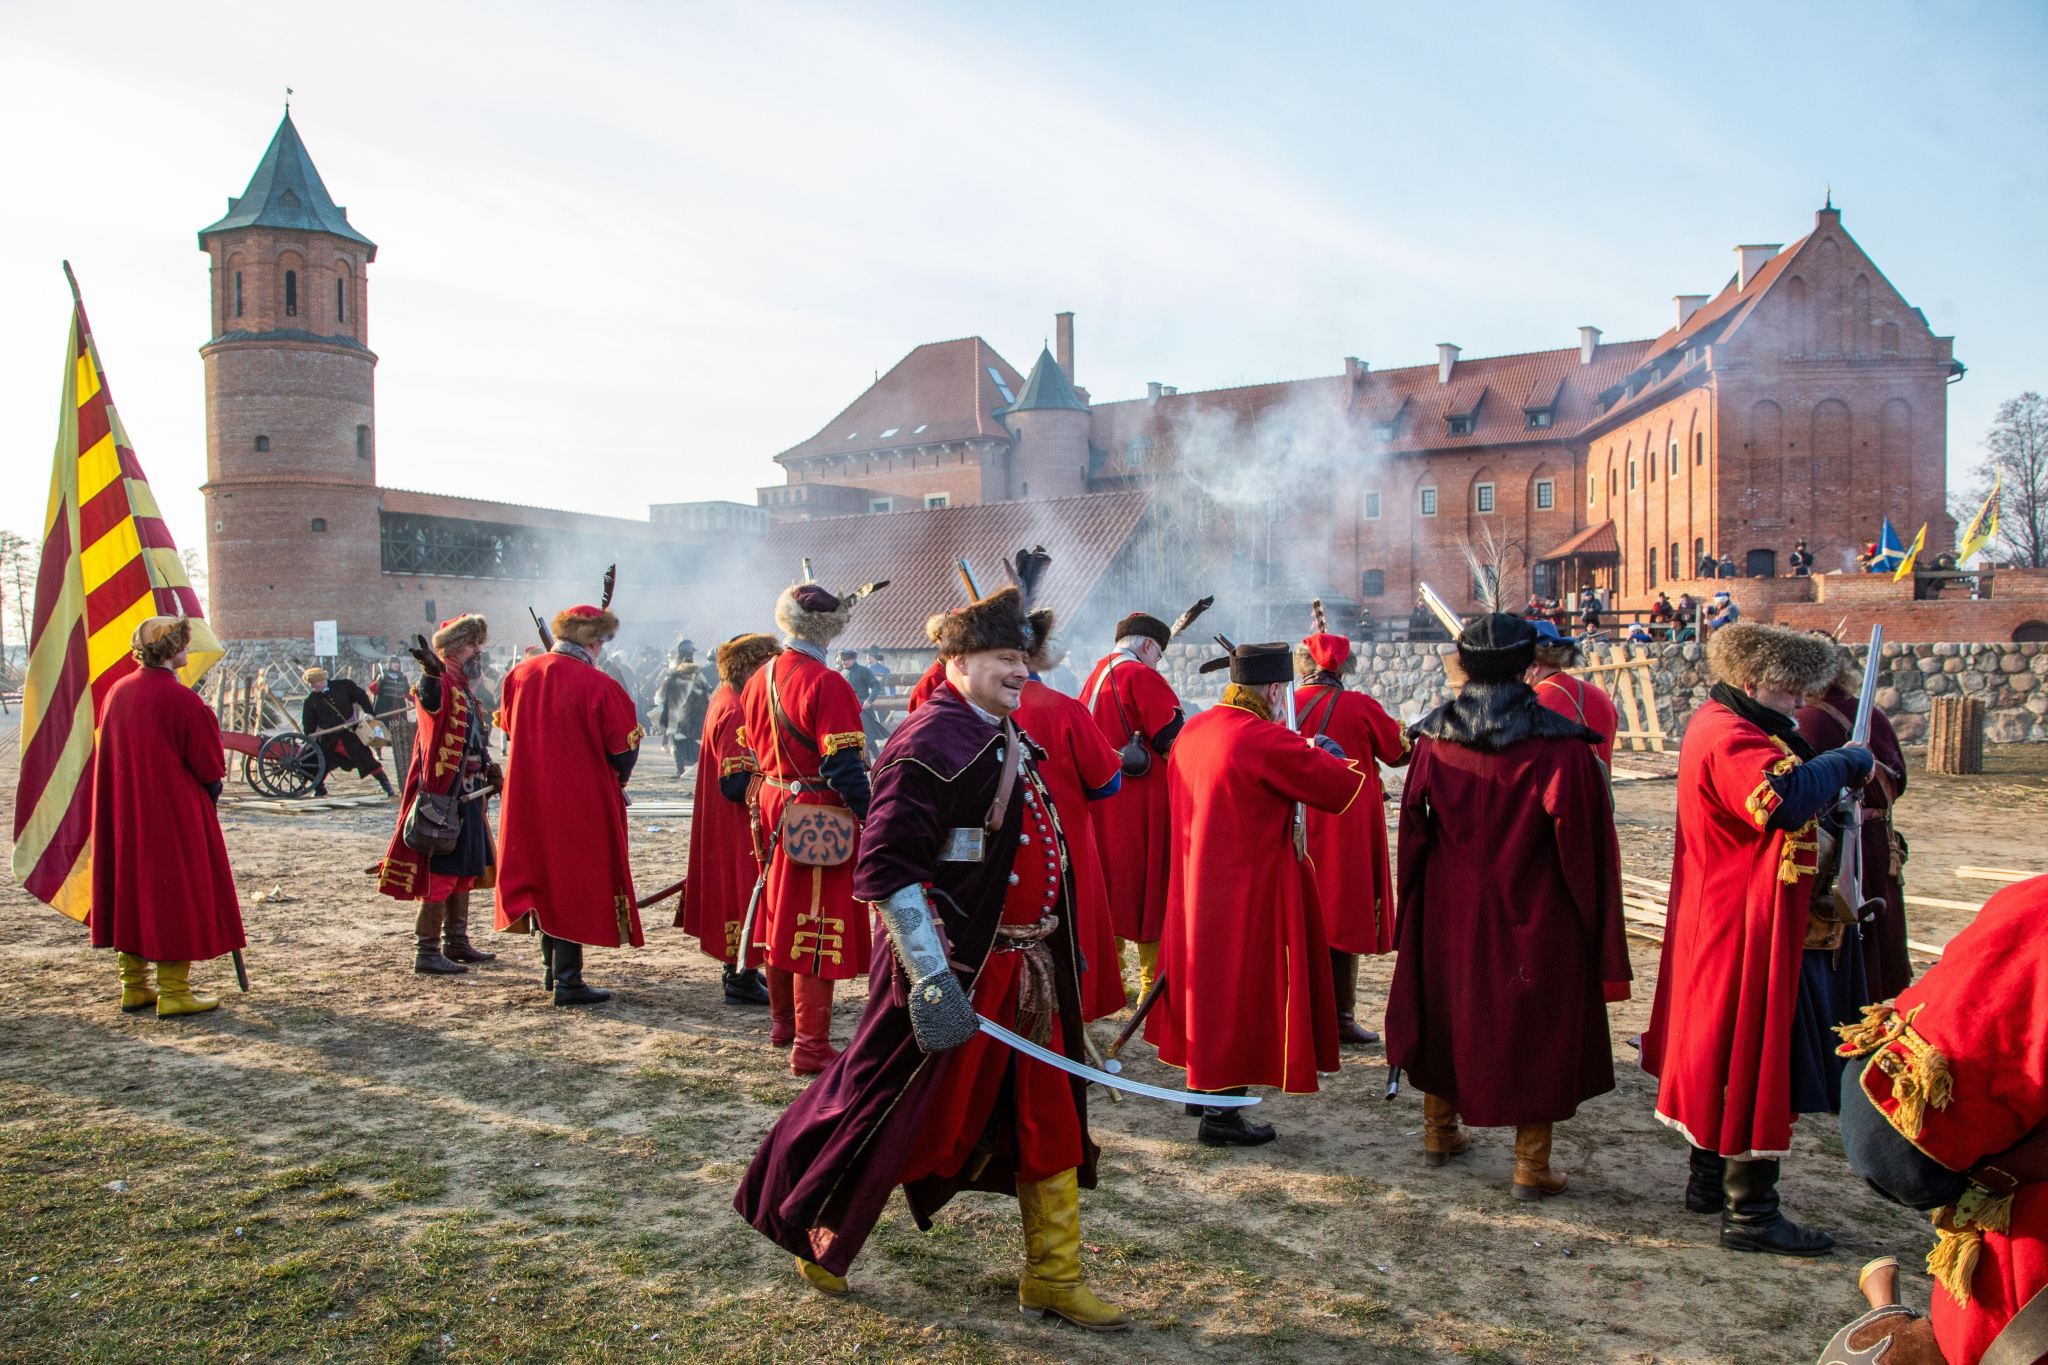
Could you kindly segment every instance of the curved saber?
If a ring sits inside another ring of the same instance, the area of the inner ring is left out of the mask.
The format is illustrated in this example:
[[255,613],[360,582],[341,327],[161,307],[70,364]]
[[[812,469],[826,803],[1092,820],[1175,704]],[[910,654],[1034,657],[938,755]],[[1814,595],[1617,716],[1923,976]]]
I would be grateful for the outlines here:
[[1030,1041],[978,1014],[976,1021],[981,1031],[1019,1052],[1075,1076],[1107,1087],[1171,1102],[1202,1105],[1222,1108],[1251,1106],[1260,1102],[1259,1097],[1247,1096],[1210,1095],[1167,1089],[1138,1082],[1076,1062]]

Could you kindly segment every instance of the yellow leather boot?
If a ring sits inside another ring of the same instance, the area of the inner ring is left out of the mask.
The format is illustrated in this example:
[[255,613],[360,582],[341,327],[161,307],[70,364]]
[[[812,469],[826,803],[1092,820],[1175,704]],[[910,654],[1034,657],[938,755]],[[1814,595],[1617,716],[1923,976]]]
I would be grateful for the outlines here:
[[220,1003],[218,997],[196,995],[189,985],[190,961],[158,962],[157,971],[159,990],[157,1002],[157,1016],[162,1017],[206,1012],[216,1008]]
[[797,1271],[812,1287],[829,1296],[842,1297],[848,1293],[848,1281],[843,1277],[834,1275],[816,1263],[797,1257],[796,1262]]
[[1515,1152],[1516,1159],[1512,1191],[1516,1198],[1531,1201],[1559,1193],[1567,1187],[1567,1176],[1551,1167],[1550,1161],[1552,1150],[1552,1124],[1546,1123],[1517,1125]]
[[122,988],[120,1006],[125,1013],[137,1013],[148,1009],[157,1002],[158,995],[149,982],[149,962],[141,956],[121,951],[117,955]]
[[1077,1172],[1071,1168],[1037,1184],[1018,1183],[1017,1190],[1026,1243],[1026,1267],[1019,1286],[1020,1311],[1030,1319],[1041,1319],[1049,1312],[1091,1331],[1118,1331],[1128,1329],[1131,1320],[1120,1311],[1100,1300],[1082,1283]]
[[1471,1147],[1470,1133],[1463,1127],[1455,1107],[1449,1100],[1425,1093],[1423,1097],[1425,1163],[1430,1166],[1443,1166],[1452,1156],[1461,1155]]
[[1139,965],[1139,1000],[1141,1003],[1149,992],[1158,975],[1158,961],[1161,943],[1157,940],[1147,943],[1142,942],[1137,944]]

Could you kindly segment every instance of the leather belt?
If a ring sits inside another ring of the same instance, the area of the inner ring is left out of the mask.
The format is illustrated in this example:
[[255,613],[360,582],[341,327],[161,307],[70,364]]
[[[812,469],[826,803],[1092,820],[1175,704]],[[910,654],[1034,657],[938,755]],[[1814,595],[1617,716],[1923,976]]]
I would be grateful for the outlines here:
[[832,790],[828,783],[820,779],[810,779],[806,778],[788,779],[765,775],[763,779],[766,784],[780,789],[797,792],[828,792]]

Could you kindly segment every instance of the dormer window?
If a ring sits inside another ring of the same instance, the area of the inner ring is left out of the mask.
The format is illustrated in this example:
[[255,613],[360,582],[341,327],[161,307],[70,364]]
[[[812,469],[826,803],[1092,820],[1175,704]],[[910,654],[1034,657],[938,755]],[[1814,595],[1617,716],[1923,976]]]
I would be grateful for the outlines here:
[[1454,436],[1473,435],[1475,424],[1475,419],[1473,415],[1451,416],[1447,420],[1448,434]]
[[1399,422],[1393,420],[1377,421],[1370,424],[1370,428],[1373,439],[1385,442],[1394,439]]
[[297,283],[295,270],[286,270],[285,275],[285,316],[296,316],[298,311],[297,298]]
[[1147,436],[1140,435],[1131,439],[1126,446],[1124,454],[1124,464],[1127,469],[1140,469],[1147,466],[1155,447],[1153,440]]
[[1551,428],[1554,418],[1554,412],[1549,409],[1528,410],[1525,414],[1525,430],[1538,430]]
[[302,206],[300,200],[293,190],[287,188],[279,198],[279,207],[286,209],[297,209]]

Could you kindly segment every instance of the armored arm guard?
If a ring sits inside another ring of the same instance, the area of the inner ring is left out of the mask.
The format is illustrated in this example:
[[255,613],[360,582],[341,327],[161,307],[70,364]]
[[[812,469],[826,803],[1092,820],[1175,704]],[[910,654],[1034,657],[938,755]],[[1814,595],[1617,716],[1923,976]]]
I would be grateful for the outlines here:
[[910,982],[909,1007],[912,1025],[919,1047],[928,1053],[939,1053],[958,1047],[974,1036],[978,1028],[972,1005],[950,966],[922,886],[914,883],[900,889],[878,907],[898,959]]

